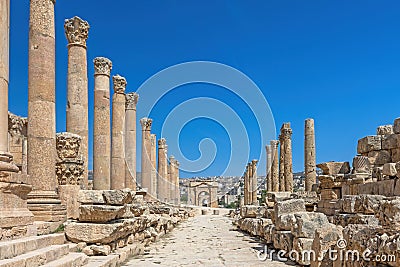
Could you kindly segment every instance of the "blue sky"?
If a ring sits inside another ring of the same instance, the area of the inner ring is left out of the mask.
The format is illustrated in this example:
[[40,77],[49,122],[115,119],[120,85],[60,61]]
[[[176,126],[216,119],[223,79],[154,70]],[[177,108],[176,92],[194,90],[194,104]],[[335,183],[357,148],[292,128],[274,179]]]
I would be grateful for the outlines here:
[[[268,102],[278,129],[283,122],[290,121],[293,129],[293,151],[294,171],[303,170],[303,143],[304,119],[311,117],[316,121],[317,162],[351,160],[355,154],[357,140],[366,135],[374,134],[378,125],[392,123],[395,118],[400,116],[397,100],[400,96],[400,19],[398,15],[400,2],[394,1],[250,1],[177,1],[92,1],[70,0],[56,2],[56,25],[57,131],[65,131],[67,47],[63,26],[64,19],[77,15],[88,21],[91,26],[88,42],[88,53],[90,122],[93,122],[93,58],[97,56],[108,56],[114,63],[113,73],[125,76],[128,82],[127,91],[134,91],[153,75],[166,68],[180,63],[199,60],[217,62],[231,66],[246,74],[260,89]],[[168,93],[151,114],[154,121],[153,131],[160,137],[162,120],[175,106],[193,97],[217,98],[228,106],[232,107],[245,124],[251,145],[249,159],[259,157],[259,149],[268,140],[259,140],[258,127],[248,108],[223,88],[214,85],[192,84],[176,88]],[[22,3],[12,2],[11,13],[10,96],[10,111],[20,115],[27,115],[27,81],[29,0]],[[194,160],[200,156],[199,142],[205,138],[212,138],[217,148],[216,157],[211,166],[197,175],[220,175],[229,161],[229,154],[245,153],[234,148],[240,140],[230,141],[226,126],[209,119],[196,119],[185,125],[178,140],[184,157]],[[230,174],[241,175],[245,166],[242,162],[230,162],[235,168]],[[259,174],[265,171],[264,155],[262,155]],[[178,155],[179,151],[170,146],[170,154]],[[213,149],[211,143],[207,141],[204,150]],[[181,172],[182,177],[192,176],[189,172]]]

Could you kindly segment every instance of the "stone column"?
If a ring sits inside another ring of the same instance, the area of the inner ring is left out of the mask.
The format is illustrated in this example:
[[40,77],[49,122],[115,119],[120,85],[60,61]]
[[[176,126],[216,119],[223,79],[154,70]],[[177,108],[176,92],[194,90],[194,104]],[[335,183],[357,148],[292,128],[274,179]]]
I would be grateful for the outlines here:
[[142,118],[140,121],[142,129],[142,139],[141,162],[141,187],[143,188],[147,188],[147,191],[150,195],[152,191],[151,174],[152,165],[151,162],[151,137],[150,130],[151,132],[152,119],[146,118]]
[[68,41],[68,66],[67,89],[66,129],[69,132],[77,134],[82,137],[81,150],[85,167],[82,185],[85,190],[88,186],[88,126],[88,85],[87,62],[86,40],[88,39],[89,26],[88,22],[83,20],[76,16],[65,21],[64,27],[66,37]]
[[243,176],[243,193],[244,205],[247,205],[248,201],[248,190],[247,186],[248,182],[248,176],[247,167],[246,165],[246,169]]
[[139,95],[136,93],[127,93],[126,96],[125,122],[125,156],[126,160],[125,177],[125,187],[129,188],[136,191],[136,106],[138,101]]
[[257,166],[258,160],[252,160],[251,164],[252,174],[252,205],[258,205],[257,194],[258,190],[257,189],[258,182],[257,184]]
[[113,77],[114,93],[112,103],[112,135],[111,158],[111,189],[121,189],[125,188],[125,135],[124,137],[125,129],[125,112],[126,100],[125,91],[127,83],[125,78],[121,76],[117,75]]
[[305,133],[304,146],[305,178],[305,191],[312,191],[312,187],[316,182],[316,157],[315,142],[314,119],[305,119]]
[[284,143],[284,165],[285,187],[285,191],[292,192],[293,192],[293,177],[292,156],[292,144],[291,142],[292,130],[290,127],[290,123],[285,123],[283,127],[282,132]]
[[168,165],[167,154],[166,149],[167,151],[166,138],[162,138],[158,140],[158,162],[157,183],[158,199],[164,202],[166,202],[167,194],[168,190],[167,186],[168,176]]
[[279,166],[278,149],[279,141],[277,140],[271,140],[270,142],[272,153],[272,157],[271,176],[271,180],[272,186],[271,191],[274,192],[278,192],[279,190]]
[[109,59],[102,57],[98,57],[94,59],[94,67],[95,71],[94,76],[94,110],[93,133],[93,190],[110,190],[110,185],[111,148],[110,123],[110,74],[112,67],[112,63]]
[[35,216],[35,220],[46,221],[62,221],[66,219],[66,213],[65,206],[60,206],[61,202],[58,198],[56,191],[58,185],[55,173],[56,157],[56,123],[55,100],[55,19],[54,8],[55,0],[30,0],[30,9],[29,48],[28,83],[28,173],[30,176],[30,181],[33,186],[33,190],[28,196],[28,207]]
[[[176,169],[174,165],[175,165],[175,159],[173,155],[172,154],[169,158],[169,170],[168,189],[168,202],[172,204],[174,203],[174,197],[175,199],[174,191],[175,193],[174,183],[175,171]],[[197,195],[196,196],[197,198]]]
[[180,164],[179,161],[176,160],[175,163],[175,175],[174,180],[175,186],[174,184],[175,192],[175,199],[174,203],[177,205],[181,204],[180,203],[180,195],[179,178],[179,168]]
[[247,166],[246,170],[247,170],[247,200],[247,205],[250,205],[252,202],[252,174],[251,163],[248,163]]
[[284,156],[285,158],[284,150],[285,152],[285,145],[283,137],[282,132],[281,133],[279,136],[279,145],[280,143],[279,155],[279,192],[284,192],[285,190],[285,166],[284,164],[285,160]]
[[266,163],[266,175],[265,188],[267,192],[273,191],[272,190],[272,180],[271,176],[272,166],[272,149],[271,145],[266,145],[267,162]]
[[156,200],[158,196],[157,187],[157,170],[156,163],[157,159],[156,154],[156,143],[157,143],[155,134],[151,134],[150,136],[151,142],[151,184],[152,184],[151,188],[152,188],[151,194]]

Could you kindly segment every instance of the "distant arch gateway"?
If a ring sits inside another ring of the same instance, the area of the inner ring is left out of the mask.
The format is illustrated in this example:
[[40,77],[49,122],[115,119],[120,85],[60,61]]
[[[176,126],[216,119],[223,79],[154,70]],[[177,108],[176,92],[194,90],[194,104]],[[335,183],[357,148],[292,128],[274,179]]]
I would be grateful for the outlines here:
[[188,192],[188,203],[192,205],[209,207],[216,208],[218,207],[218,201],[217,196],[218,182],[216,182],[209,180],[205,180],[207,181],[192,181],[189,183]]

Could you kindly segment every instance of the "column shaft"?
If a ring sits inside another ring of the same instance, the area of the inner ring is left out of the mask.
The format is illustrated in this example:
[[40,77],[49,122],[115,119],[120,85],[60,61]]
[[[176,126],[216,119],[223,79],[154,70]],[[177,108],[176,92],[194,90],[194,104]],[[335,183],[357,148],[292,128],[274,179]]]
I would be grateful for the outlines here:
[[157,147],[156,146],[156,136],[155,134],[151,134],[151,179],[152,187],[151,185],[152,190],[151,193],[154,198],[158,198],[158,194],[157,189],[158,187],[157,182],[157,170],[156,163],[157,159],[156,152]]
[[83,157],[85,170],[83,176],[82,187],[87,189],[88,183],[88,123],[88,86],[87,63],[86,41],[88,37],[89,25],[87,22],[78,17],[73,18],[65,21],[64,27],[66,36],[68,41],[68,64],[67,87],[66,131],[76,134],[82,137],[81,148],[81,152]]
[[175,185],[174,181],[175,173],[176,169],[174,165],[175,165],[175,160],[174,156],[170,156],[169,159],[169,168],[168,187],[168,202],[172,204],[174,203],[175,195]]
[[314,120],[312,119],[307,119],[305,122],[305,134],[304,149],[305,157],[304,155],[305,163],[305,191],[312,191],[312,187],[316,182],[316,158],[315,139]]
[[284,192],[285,190],[285,168],[284,170],[285,164],[284,166],[285,156],[284,152],[285,150],[285,145],[282,134],[279,137],[279,145],[280,143],[279,155],[279,192]]
[[118,75],[113,76],[114,92],[112,105],[112,130],[111,163],[111,189],[121,189],[125,188],[125,135],[124,137],[125,129],[125,116],[126,98],[125,94],[126,84],[126,79]]
[[257,194],[258,190],[257,189],[258,184],[257,181],[257,166],[258,160],[252,160],[251,164],[252,172],[252,187],[253,185],[252,192],[252,204],[254,205],[258,205]]
[[266,179],[265,184],[267,192],[272,191],[272,177],[271,173],[272,169],[272,149],[271,145],[267,145],[266,148],[267,155],[266,172]]
[[108,58],[99,57],[94,60],[95,73],[94,80],[94,110],[93,133],[93,190],[108,190],[111,188],[110,184],[111,148],[111,138],[110,134],[111,130],[110,121],[110,74],[112,67],[112,63]]
[[0,3],[0,152],[8,152],[8,96],[9,74],[9,32],[10,22],[9,18],[10,12],[10,0],[1,0]]
[[291,140],[292,130],[290,127],[290,123],[286,123],[285,122],[284,127],[282,132],[284,140],[284,165],[285,187],[285,191],[292,192],[293,192],[293,177],[292,156],[292,144]]
[[142,139],[141,162],[141,184],[142,188],[146,188],[148,193],[151,194],[152,190],[151,175],[151,170],[152,166],[151,161],[151,138],[150,134],[152,122],[152,119],[146,118],[142,118],[140,121],[142,128]]
[[164,202],[166,201],[167,195],[167,190],[168,168],[167,158],[166,151],[166,139],[162,138],[158,140],[158,164],[157,179],[157,183],[158,199]]
[[279,166],[278,149],[279,141],[277,140],[271,140],[270,143],[272,151],[272,159],[271,176],[271,180],[272,186],[271,191],[274,192],[278,192],[279,190]]
[[180,196],[179,179],[179,166],[180,164],[176,159],[175,164],[175,177],[174,181],[175,185],[175,204],[178,205],[180,204]]
[[136,191],[136,107],[139,96],[135,93],[127,93],[126,96],[125,126],[125,158],[126,162],[125,175],[125,187],[129,188]]

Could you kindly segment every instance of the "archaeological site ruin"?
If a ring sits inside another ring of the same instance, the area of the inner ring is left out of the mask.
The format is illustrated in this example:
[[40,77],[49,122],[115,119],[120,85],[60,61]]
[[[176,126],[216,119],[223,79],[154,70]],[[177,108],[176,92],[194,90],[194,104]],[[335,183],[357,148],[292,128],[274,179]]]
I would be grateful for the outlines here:
[[[185,186],[186,200],[182,194],[181,164],[168,148],[168,139],[152,132],[153,118],[137,116],[137,106],[142,99],[138,92],[129,88],[129,81],[121,74],[128,71],[101,54],[89,60],[87,40],[94,25],[77,16],[65,19],[64,28],[68,54],[66,123],[63,132],[56,132],[56,29],[55,10],[56,0],[30,0],[29,13],[28,90],[27,117],[18,116],[8,102],[9,95],[17,93],[8,89],[14,78],[10,74],[10,0],[0,0],[0,267],[161,266],[293,266],[328,267],[400,266],[400,118],[394,119],[393,124],[380,126],[370,131],[371,135],[360,138],[352,161],[331,161],[318,163],[314,118],[304,118],[304,129],[298,129],[289,122],[283,123],[275,140],[263,140],[266,154],[265,169],[259,168],[260,159],[249,159],[240,176],[235,197],[237,208],[221,206],[219,195],[220,182],[210,179],[193,179]],[[303,185],[300,190],[294,179],[292,133],[301,132],[304,139],[304,170]],[[88,77],[88,68],[94,69],[94,77]],[[94,88],[88,86],[92,79]],[[93,111],[93,121],[88,115]],[[140,164],[136,163],[140,154]]]

